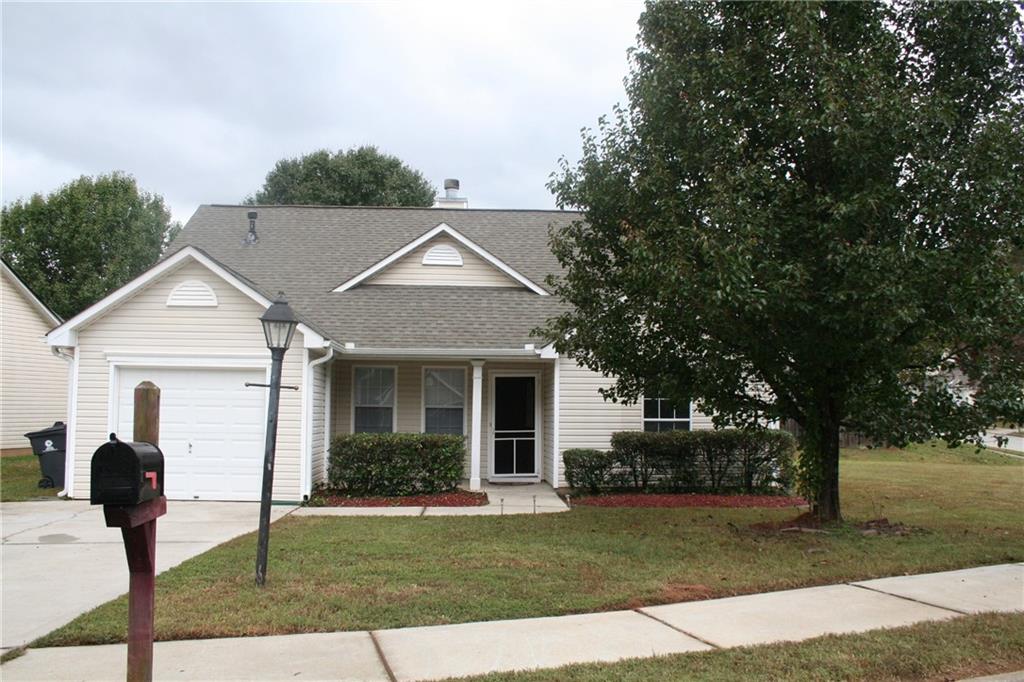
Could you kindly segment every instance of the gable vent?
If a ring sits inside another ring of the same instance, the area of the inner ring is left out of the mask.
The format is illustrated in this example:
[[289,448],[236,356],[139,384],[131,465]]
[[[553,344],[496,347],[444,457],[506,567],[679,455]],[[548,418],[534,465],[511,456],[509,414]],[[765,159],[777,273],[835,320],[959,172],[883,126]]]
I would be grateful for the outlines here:
[[442,244],[433,247],[428,250],[424,256],[422,262],[423,265],[451,266],[463,266],[463,261],[462,256],[456,248],[447,244]]
[[216,307],[219,302],[212,288],[204,282],[197,280],[187,280],[175,287],[167,298],[166,305],[170,307]]

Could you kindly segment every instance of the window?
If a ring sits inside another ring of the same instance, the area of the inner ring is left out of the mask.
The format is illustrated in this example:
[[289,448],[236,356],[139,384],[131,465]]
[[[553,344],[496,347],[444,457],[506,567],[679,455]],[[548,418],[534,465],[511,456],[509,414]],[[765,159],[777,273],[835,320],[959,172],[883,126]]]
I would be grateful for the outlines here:
[[668,400],[657,398],[644,398],[644,430],[650,432],[678,430],[690,430],[690,411],[689,400],[682,406],[676,406]]
[[424,433],[453,434],[462,435],[464,431],[465,379],[465,370],[461,368],[449,369],[425,369],[424,374]]
[[354,409],[354,418],[353,431],[357,433],[388,433],[394,431],[395,397],[395,368],[367,367],[356,367],[354,371],[353,399]]

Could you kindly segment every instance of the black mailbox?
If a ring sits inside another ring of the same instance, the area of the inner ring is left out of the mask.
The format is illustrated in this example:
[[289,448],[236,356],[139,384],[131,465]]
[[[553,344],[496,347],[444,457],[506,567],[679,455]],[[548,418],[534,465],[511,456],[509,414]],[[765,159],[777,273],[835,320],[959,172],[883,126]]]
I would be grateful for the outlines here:
[[163,495],[164,483],[164,457],[159,448],[153,444],[142,442],[124,442],[117,440],[116,435],[111,433],[111,439],[96,450],[91,461],[91,481],[90,504],[119,505],[136,505]]

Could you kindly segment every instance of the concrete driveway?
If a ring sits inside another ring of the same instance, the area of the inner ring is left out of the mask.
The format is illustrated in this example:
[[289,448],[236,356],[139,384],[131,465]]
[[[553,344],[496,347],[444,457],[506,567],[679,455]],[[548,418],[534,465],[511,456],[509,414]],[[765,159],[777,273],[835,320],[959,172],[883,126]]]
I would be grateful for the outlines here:
[[[0,503],[0,519],[2,523],[2,545],[0,549],[0,569],[2,573],[2,626],[0,630],[0,649],[24,645],[66,623],[75,617],[127,591],[128,572],[119,528],[106,528],[101,507],[80,500]],[[228,540],[257,529],[259,503],[217,502],[171,502],[166,515],[157,521],[157,571],[161,572]],[[295,510],[293,506],[274,506],[271,520],[275,520]]]

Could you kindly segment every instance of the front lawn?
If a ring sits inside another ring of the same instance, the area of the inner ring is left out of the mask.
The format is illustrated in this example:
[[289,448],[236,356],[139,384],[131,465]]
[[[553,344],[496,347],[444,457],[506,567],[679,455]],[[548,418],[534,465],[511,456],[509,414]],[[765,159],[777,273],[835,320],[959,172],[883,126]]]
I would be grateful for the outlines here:
[[38,499],[53,499],[58,489],[54,488],[43,489],[38,487],[38,482],[41,478],[38,459],[35,455],[0,456],[0,501],[7,502],[22,501]]
[[[578,508],[559,514],[489,517],[380,518],[360,517],[288,517],[272,526],[268,586],[260,591],[253,584],[254,534],[238,538],[161,575],[157,582],[157,639],[173,639],[382,628],[588,612],[1024,560],[1024,516],[1020,507],[1024,462],[993,454],[923,448],[899,455],[883,450],[847,452],[842,461],[843,507],[851,525],[826,533],[784,533],[750,528],[793,518],[795,509],[628,509]],[[125,632],[126,598],[99,607],[37,642],[36,646],[122,641]],[[909,534],[862,534],[852,524],[881,517],[912,527]]]
[[462,679],[466,682],[645,682],[652,680],[723,681],[741,679],[753,679],[778,681],[843,680],[849,682],[879,682],[887,680],[952,680],[1024,669],[1024,614],[985,614],[959,618],[949,621],[929,622],[907,627],[849,635],[831,635],[806,641],[632,660],[607,664],[584,664],[531,672],[498,674]]

